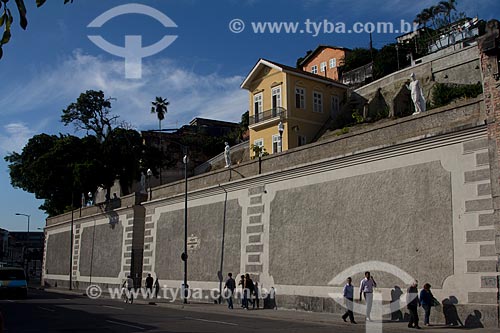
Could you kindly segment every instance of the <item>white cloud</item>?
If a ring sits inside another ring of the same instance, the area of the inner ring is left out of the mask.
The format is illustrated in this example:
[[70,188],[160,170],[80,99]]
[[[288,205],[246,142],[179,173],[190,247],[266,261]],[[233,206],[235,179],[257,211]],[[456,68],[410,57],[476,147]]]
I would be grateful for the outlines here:
[[57,67],[49,67],[32,74],[30,82],[17,82],[8,93],[0,92],[0,105],[9,105],[9,108],[0,110],[0,116],[15,116],[22,119],[29,113],[31,117],[48,117],[58,120],[62,109],[75,100],[81,92],[91,89],[104,91],[106,95],[115,98],[111,112],[120,116],[120,120],[128,122],[134,127],[140,129],[156,127],[157,119],[150,112],[150,103],[157,95],[168,99],[170,103],[165,125],[177,124],[181,126],[196,116],[200,116],[230,121],[239,121],[242,113],[248,109],[247,92],[240,89],[239,85],[244,79],[240,76],[223,76],[217,73],[201,75],[177,65],[173,60],[161,59],[143,62],[143,78],[139,80],[129,80],[124,78],[124,63],[122,59],[111,60],[84,54],[78,50],[71,55],[59,61]]
[[30,139],[36,132],[29,128],[23,123],[11,123],[3,126],[0,132],[0,151],[4,156],[4,153],[20,152],[29,139]]

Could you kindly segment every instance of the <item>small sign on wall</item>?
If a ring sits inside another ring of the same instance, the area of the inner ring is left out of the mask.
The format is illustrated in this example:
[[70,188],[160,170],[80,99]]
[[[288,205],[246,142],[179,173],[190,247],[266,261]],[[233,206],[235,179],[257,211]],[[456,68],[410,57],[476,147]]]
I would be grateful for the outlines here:
[[200,245],[200,239],[197,237],[193,235],[191,235],[187,240],[187,244],[188,250],[194,250],[199,249]]

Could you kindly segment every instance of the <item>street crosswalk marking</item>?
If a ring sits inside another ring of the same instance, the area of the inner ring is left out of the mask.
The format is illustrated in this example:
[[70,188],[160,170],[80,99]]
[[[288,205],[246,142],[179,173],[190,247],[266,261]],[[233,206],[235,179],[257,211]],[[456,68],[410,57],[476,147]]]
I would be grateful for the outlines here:
[[190,317],[185,317],[185,319],[188,319],[203,322],[213,323],[227,325],[234,326],[238,326],[238,324],[221,321],[217,321],[211,320],[202,319]]
[[102,305],[102,307],[111,308],[111,309],[124,310],[124,308],[117,307],[105,305]]
[[110,320],[105,320],[108,322],[113,324],[120,325],[132,328],[141,330],[145,330],[145,328],[141,327],[128,324],[117,322]]

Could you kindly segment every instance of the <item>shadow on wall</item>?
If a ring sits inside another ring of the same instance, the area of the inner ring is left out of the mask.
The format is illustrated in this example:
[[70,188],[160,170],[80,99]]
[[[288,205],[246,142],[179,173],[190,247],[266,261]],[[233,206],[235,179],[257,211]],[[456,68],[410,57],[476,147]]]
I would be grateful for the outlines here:
[[413,103],[411,99],[411,95],[409,90],[404,86],[400,88],[400,89],[393,100],[393,107],[388,117],[399,117],[397,118],[408,116],[412,114],[414,109]]
[[386,101],[382,93],[382,89],[379,88],[376,93],[374,97],[368,102],[368,107],[367,114],[363,116],[368,122],[373,121],[377,121],[381,119],[389,117],[390,110],[389,106]]
[[400,301],[400,299],[403,294],[402,290],[399,286],[395,286],[391,291],[391,301],[390,305],[391,311],[391,320],[394,321],[405,321],[405,319],[401,310]]
[[454,296],[450,296],[450,297],[443,300],[442,301],[443,314],[445,318],[445,324],[448,326],[459,326],[463,327],[464,325],[459,316],[457,311],[456,306],[459,303],[458,299]]
[[469,314],[466,319],[464,324],[461,320],[457,311],[456,306],[459,302],[455,296],[451,296],[442,301],[443,313],[445,318],[445,322],[447,326],[464,327],[470,329],[485,328],[481,321],[482,313],[478,310],[474,310],[473,314]]

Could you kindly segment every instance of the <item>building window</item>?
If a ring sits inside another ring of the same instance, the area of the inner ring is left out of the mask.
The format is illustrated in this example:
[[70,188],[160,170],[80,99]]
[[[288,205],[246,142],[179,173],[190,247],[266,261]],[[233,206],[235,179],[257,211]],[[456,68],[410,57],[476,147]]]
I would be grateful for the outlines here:
[[323,111],[323,97],[322,93],[315,91],[313,93],[313,111],[316,112],[322,113]]
[[339,114],[340,108],[339,97],[335,95],[332,95],[331,98],[331,114],[332,118],[337,115]]
[[321,70],[321,72],[325,72],[327,65],[327,63],[325,62],[321,62],[320,66]]
[[318,67],[319,66],[316,65],[312,66],[311,71],[311,73],[316,74],[318,73]]
[[307,144],[307,140],[306,136],[298,135],[298,146],[302,146]]
[[272,89],[272,102],[273,116],[277,116],[278,108],[282,106],[281,97],[281,86],[279,86]]
[[[258,147],[262,147],[263,149],[264,145],[264,141],[261,137],[261,139],[258,139],[254,140],[254,146]],[[262,151],[261,154],[263,153]]]
[[259,114],[261,114],[263,111],[263,94],[261,93],[254,95],[254,114],[256,121],[257,122],[258,122]]
[[278,133],[277,135],[273,135],[272,138],[273,145],[272,149],[272,153],[274,154],[282,151],[282,144],[280,139],[280,135]]
[[330,59],[329,62],[329,66],[330,68],[334,68],[338,65],[337,64],[336,58],[332,58],[334,59]]
[[296,87],[295,90],[295,107],[298,109],[305,109],[305,90],[304,88]]

